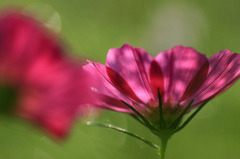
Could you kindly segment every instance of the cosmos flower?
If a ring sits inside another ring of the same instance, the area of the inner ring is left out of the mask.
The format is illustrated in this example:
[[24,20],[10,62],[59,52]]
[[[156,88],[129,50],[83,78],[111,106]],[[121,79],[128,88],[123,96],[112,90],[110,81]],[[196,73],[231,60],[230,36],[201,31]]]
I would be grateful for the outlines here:
[[16,114],[35,123],[48,132],[54,137],[61,138],[65,137],[68,133],[71,126],[75,119],[81,115],[86,111],[87,107],[83,107],[93,98],[89,89],[88,84],[91,79],[89,75],[82,69],[81,64],[74,62],[65,56],[65,52],[61,43],[58,38],[45,28],[36,20],[28,16],[15,11],[9,12],[9,11],[1,15],[0,20],[0,112],[5,113]]
[[147,52],[140,48],[134,48],[128,44],[126,44],[119,48],[110,49],[107,55],[106,64],[104,65],[99,63],[91,62],[83,68],[95,75],[96,80],[101,81],[101,85],[95,84],[92,89],[100,97],[96,105],[100,107],[127,113],[134,113],[126,104],[130,105],[147,119],[153,123],[159,120],[159,91],[162,104],[163,114],[167,124],[172,124],[182,111],[191,103],[190,110],[201,105],[207,101],[220,94],[231,86],[239,78],[240,68],[240,55],[226,50],[221,51],[208,59],[206,56],[189,47],[177,46],[169,50],[161,52],[154,58],[150,56]]

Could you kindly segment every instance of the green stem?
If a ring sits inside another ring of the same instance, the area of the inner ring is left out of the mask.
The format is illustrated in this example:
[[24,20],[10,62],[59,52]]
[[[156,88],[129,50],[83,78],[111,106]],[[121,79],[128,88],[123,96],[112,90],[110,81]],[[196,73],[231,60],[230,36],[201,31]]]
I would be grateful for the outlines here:
[[101,127],[107,128],[118,131],[119,132],[124,133],[137,139],[141,141],[154,148],[159,149],[161,148],[157,145],[148,140],[145,139],[137,135],[127,131],[125,129],[109,124],[97,123],[88,121],[87,124],[88,125],[100,126]]
[[166,150],[168,141],[169,138],[167,137],[163,138],[161,138],[161,142],[160,155],[160,159],[165,159]]

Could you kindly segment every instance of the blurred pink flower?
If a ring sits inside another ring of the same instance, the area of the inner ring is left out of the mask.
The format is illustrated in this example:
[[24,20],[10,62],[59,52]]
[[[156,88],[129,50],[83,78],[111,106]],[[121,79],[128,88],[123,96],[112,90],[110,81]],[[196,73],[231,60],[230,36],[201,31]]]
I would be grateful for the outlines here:
[[127,113],[133,113],[131,109],[120,101],[124,101],[133,107],[151,121],[157,120],[159,116],[158,107],[158,89],[162,98],[164,115],[178,115],[193,99],[194,101],[190,109],[198,106],[202,104],[206,101],[218,95],[227,89],[239,78],[240,68],[240,54],[232,53],[228,50],[224,50],[214,55],[208,59],[205,55],[199,53],[194,49],[189,47],[177,46],[170,50],[161,52],[153,59],[147,52],[140,48],[134,48],[128,44],[126,44],[119,48],[110,49],[107,55],[106,64],[105,66],[99,63],[90,62],[88,65],[84,66],[84,69],[95,75],[95,81],[101,81],[101,84],[95,84],[92,89],[100,97],[96,105],[100,107]]
[[59,138],[66,136],[73,122],[78,116],[83,114],[87,108],[85,106],[93,97],[88,84],[91,80],[90,76],[82,69],[81,64],[75,63],[66,57],[62,45],[58,40],[58,38],[41,26],[39,22],[28,16],[15,11],[2,14],[0,18],[0,102],[0,111],[15,112],[20,116],[33,121],[41,127],[50,133],[50,135]]

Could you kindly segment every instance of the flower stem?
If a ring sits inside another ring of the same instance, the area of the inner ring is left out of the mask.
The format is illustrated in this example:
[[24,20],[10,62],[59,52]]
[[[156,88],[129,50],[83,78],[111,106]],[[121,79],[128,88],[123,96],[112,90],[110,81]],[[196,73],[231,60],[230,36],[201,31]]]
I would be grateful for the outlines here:
[[101,127],[107,128],[118,131],[119,132],[124,133],[137,139],[141,141],[154,148],[159,149],[161,148],[157,145],[148,140],[145,139],[137,135],[127,131],[125,129],[109,124],[97,123],[88,121],[87,124],[88,125],[100,126]]
[[159,150],[160,150],[160,159],[165,159],[165,157],[167,145],[169,138],[167,137],[162,137],[161,140],[161,146]]

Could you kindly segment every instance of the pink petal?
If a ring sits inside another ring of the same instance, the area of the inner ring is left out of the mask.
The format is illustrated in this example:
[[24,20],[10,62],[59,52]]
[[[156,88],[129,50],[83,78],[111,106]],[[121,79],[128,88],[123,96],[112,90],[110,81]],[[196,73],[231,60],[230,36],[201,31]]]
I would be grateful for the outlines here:
[[87,72],[91,73],[94,78],[95,79],[93,83],[92,90],[98,94],[98,99],[95,104],[96,106],[109,109],[118,111],[122,112],[126,112],[131,113],[132,111],[126,106],[121,102],[121,100],[124,101],[129,104],[132,105],[132,101],[127,98],[125,94],[123,94],[116,89],[111,82],[109,77],[107,75],[106,68],[105,66],[98,63],[89,63],[83,67]]
[[202,86],[202,87],[190,98],[195,99],[194,105],[198,105],[207,100],[221,93],[232,85],[239,78],[240,68],[240,55],[235,53],[232,53],[228,50],[224,50],[214,55],[209,59],[210,67],[208,75],[206,80]]
[[158,96],[158,89],[159,89],[162,99],[164,96],[164,80],[163,73],[160,67],[156,61],[154,59],[151,64],[150,71],[150,82],[153,90],[156,96]]
[[18,102],[18,106],[17,111],[18,115],[30,120],[37,122],[38,125],[50,133],[53,137],[61,138],[65,137],[69,133],[69,129],[72,125],[74,120],[84,112],[85,112],[85,105],[91,102],[95,103],[95,98],[90,88],[89,83],[91,80],[90,76],[82,70],[80,66],[76,65],[62,63],[64,64],[61,68],[53,70],[51,73],[42,75],[43,74],[39,74],[39,79],[30,83],[21,89],[21,95]]
[[17,78],[20,83],[26,75],[27,77],[27,71],[36,65],[46,62],[51,63],[49,62],[59,61],[62,57],[62,48],[58,42],[56,37],[49,33],[43,28],[41,26],[37,21],[27,16],[18,13],[12,12],[13,13],[8,13],[1,16],[0,21],[0,42],[1,40],[0,47],[0,75],[4,76],[8,76],[8,78]]
[[208,61],[205,62],[205,63],[196,74],[187,87],[185,91],[183,97],[182,95],[181,101],[183,101],[193,95],[202,85],[204,83],[208,73],[209,65]]
[[[125,44],[120,48],[110,49],[108,53],[106,62],[106,66],[109,67],[108,72],[108,74],[112,82],[117,85],[118,89],[126,87],[126,83],[129,87],[127,90],[131,89],[137,97],[137,98],[141,99],[144,103],[148,103],[150,100],[155,98],[152,92],[150,84],[148,78],[149,71],[152,58],[149,54],[142,49],[140,48],[134,48],[129,45],[130,44]],[[120,91],[126,94],[131,96],[132,92],[130,93],[123,90]],[[124,79],[124,83],[122,82]],[[122,79],[119,78],[121,77]],[[131,98],[133,97],[132,95]]]
[[174,106],[178,105],[181,101],[181,98],[185,98],[191,93],[193,93],[198,90],[193,88],[196,87],[194,88],[199,88],[203,82],[204,78],[204,77],[200,80],[201,82],[198,81],[194,82],[193,80],[198,77],[202,75],[204,75],[204,73],[207,68],[206,64],[207,60],[206,56],[202,54],[199,53],[192,48],[187,47],[177,46],[172,49],[158,54],[155,59],[156,61],[159,65],[162,71],[164,79],[164,93],[163,100],[165,103],[167,102]]
[[68,130],[71,128],[73,121],[74,118],[71,116],[73,114],[67,114],[65,110],[59,111],[59,109],[55,109],[54,112],[48,111],[50,112],[44,112],[44,114],[38,118],[34,119],[37,120],[34,122],[38,122],[40,126],[44,129],[49,133],[50,133],[52,137],[59,139],[65,138],[68,134]]
[[[131,110],[117,98],[112,97],[110,97],[114,95],[108,96],[103,94],[99,94],[99,98],[100,100],[101,101],[97,102],[96,106],[103,108],[112,110],[120,112],[129,113],[133,113],[133,111]],[[132,102],[126,102],[130,104]],[[125,99],[124,101],[126,101]]]
[[94,100],[93,92],[89,90],[89,81],[92,79],[81,69],[81,64],[77,64],[64,57],[63,52],[63,46],[61,45],[56,37],[44,29],[37,21],[32,18],[17,12],[9,12],[0,16],[0,82],[6,82],[7,85],[10,85],[17,89],[19,96],[16,102],[17,103],[15,111],[18,115],[34,122],[54,136],[61,138],[67,135],[74,120],[82,113],[85,108],[82,106]]

